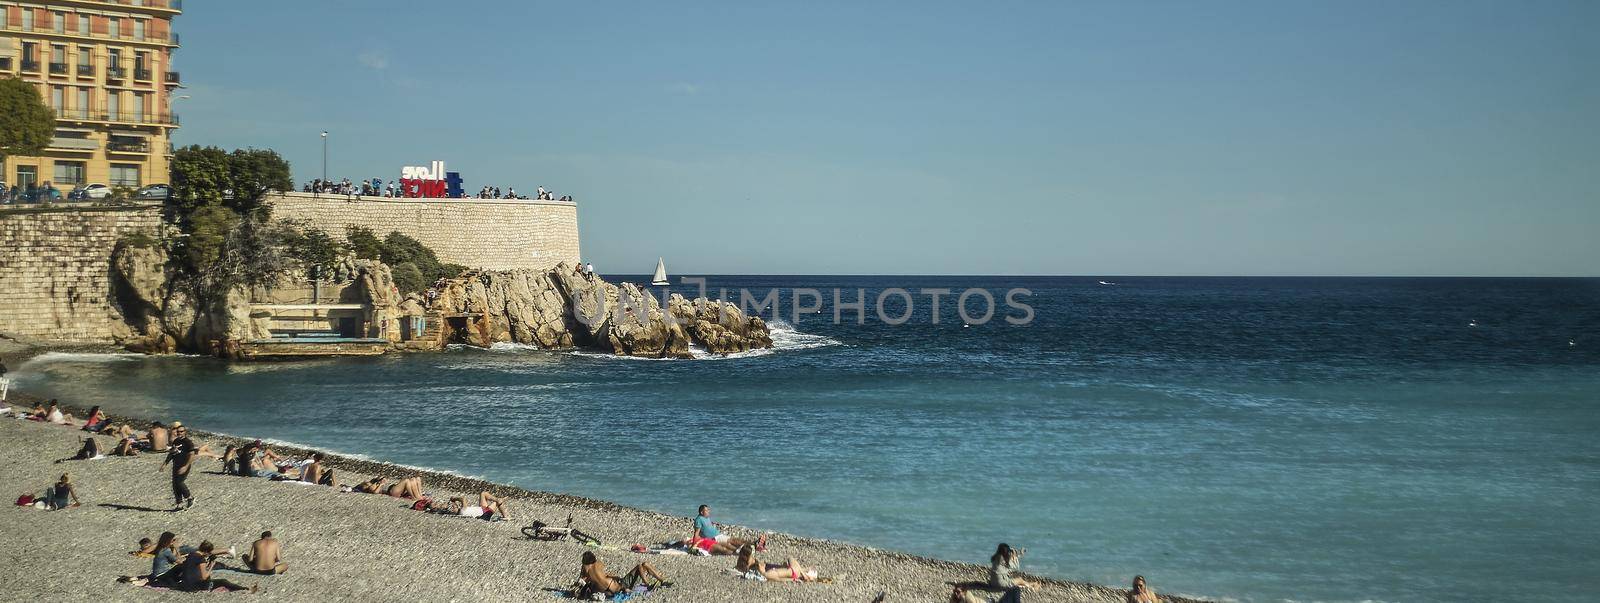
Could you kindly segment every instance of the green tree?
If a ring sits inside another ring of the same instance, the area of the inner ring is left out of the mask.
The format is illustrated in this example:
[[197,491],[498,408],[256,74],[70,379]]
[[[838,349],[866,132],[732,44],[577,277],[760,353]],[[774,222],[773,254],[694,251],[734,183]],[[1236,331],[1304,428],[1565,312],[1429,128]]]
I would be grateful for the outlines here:
[[358,226],[348,226],[346,232],[346,239],[351,250],[357,258],[366,259],[381,259],[383,251],[383,242],[377,238],[371,229]]
[[12,155],[40,155],[53,137],[54,125],[54,114],[45,104],[41,93],[34,85],[13,77],[0,78],[0,159]]
[[224,203],[242,215],[259,215],[264,218],[270,214],[270,209],[265,199],[269,192],[291,190],[293,186],[289,163],[272,150],[243,149],[234,151],[226,158],[231,185],[231,195],[224,197]]
[[425,277],[416,265],[408,262],[393,266],[392,275],[395,286],[403,293],[420,292],[433,281]]
[[185,272],[195,276],[201,276],[208,272],[222,257],[229,236],[241,223],[241,217],[230,209],[217,205],[204,205],[189,216],[186,234],[181,243],[181,266]]
[[285,240],[289,256],[301,262],[311,273],[321,277],[329,275],[334,265],[345,252],[346,248],[325,231],[290,222],[284,222]]
[[171,162],[171,183],[173,190],[166,203],[167,219],[185,229],[196,211],[205,205],[220,203],[226,191],[233,187],[228,154],[219,148],[193,145],[177,149],[173,154]]

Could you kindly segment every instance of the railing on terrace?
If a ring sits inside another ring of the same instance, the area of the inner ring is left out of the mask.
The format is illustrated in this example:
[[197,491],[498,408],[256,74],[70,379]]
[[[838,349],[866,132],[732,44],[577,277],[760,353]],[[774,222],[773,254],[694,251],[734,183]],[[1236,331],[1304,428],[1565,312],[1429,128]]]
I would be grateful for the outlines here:
[[13,61],[11,57],[0,57],[0,71],[10,71],[13,65]]
[[125,68],[117,67],[111,67],[107,69],[108,77],[114,79],[122,79],[126,77],[127,71]]
[[21,62],[21,70],[25,72],[39,72],[41,64],[37,61],[23,60]]
[[56,108],[56,114],[59,119],[90,121],[119,122],[170,125],[180,125],[179,116],[175,114],[166,114],[151,112],[113,112],[102,110],[95,110],[72,108]]
[[153,75],[152,71],[148,69],[134,69],[134,78],[137,80],[148,80],[152,79]]
[[174,71],[167,71],[166,74],[166,82],[174,84],[182,83],[181,82],[180,72]]
[[69,73],[69,64],[62,62],[51,62],[49,65],[49,70],[51,74],[65,75]]
[[148,142],[106,142],[106,150],[110,152],[135,153],[149,153],[149,146]]
[[79,76],[91,76],[95,74],[95,67],[91,64],[80,64],[76,66],[76,74]]

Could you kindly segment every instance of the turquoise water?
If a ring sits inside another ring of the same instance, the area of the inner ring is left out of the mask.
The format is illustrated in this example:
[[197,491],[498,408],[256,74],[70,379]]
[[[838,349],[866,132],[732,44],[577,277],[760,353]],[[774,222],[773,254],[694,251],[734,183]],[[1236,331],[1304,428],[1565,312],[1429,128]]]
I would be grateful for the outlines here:
[[1139,572],[1158,590],[1247,601],[1545,601],[1590,598],[1600,587],[1600,338],[1600,281],[1592,279],[1238,279],[1112,278],[1115,287],[1075,278],[817,277],[713,277],[712,288],[786,286],[867,288],[884,287],[1029,287],[1035,323],[962,326],[947,304],[940,325],[928,324],[925,305],[906,326],[830,324],[831,308],[780,327],[776,352],[726,359],[651,361],[513,348],[303,363],[228,365],[204,359],[51,355],[15,368],[22,388],[130,413],[182,419],[205,429],[256,435],[689,516],[700,502],[714,506],[718,520],[980,563],[1000,540],[1028,548],[1027,568],[1048,575],[1122,585]]

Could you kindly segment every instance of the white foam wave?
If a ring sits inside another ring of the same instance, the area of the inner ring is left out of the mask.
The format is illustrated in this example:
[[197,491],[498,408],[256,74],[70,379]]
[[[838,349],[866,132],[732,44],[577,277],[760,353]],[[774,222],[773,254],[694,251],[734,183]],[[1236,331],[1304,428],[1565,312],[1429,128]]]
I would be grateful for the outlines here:
[[768,323],[769,334],[773,342],[773,350],[798,350],[832,346],[843,345],[840,341],[826,336],[801,332],[789,323],[779,320]]
[[511,342],[498,342],[492,344],[488,349],[492,351],[539,351],[544,349],[539,346],[531,344],[526,344]]
[[24,365],[35,363],[68,362],[102,363],[119,362],[126,362],[145,357],[143,354],[131,353],[84,353],[62,352],[47,352],[28,360]]

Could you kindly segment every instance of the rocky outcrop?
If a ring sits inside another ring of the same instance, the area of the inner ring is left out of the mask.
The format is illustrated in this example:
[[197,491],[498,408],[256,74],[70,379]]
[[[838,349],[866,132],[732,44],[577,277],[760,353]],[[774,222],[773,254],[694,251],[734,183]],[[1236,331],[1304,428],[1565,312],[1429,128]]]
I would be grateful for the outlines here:
[[563,265],[549,271],[523,270],[472,273],[442,283],[431,309],[458,325],[445,335],[455,340],[482,346],[506,342],[537,346],[544,349],[591,348],[622,355],[656,358],[692,358],[691,345],[716,353],[730,353],[771,346],[765,324],[758,318],[747,318],[732,304],[702,300],[691,302],[674,294],[665,307],[647,291],[630,284],[614,285],[591,275],[579,275],[569,266]]

